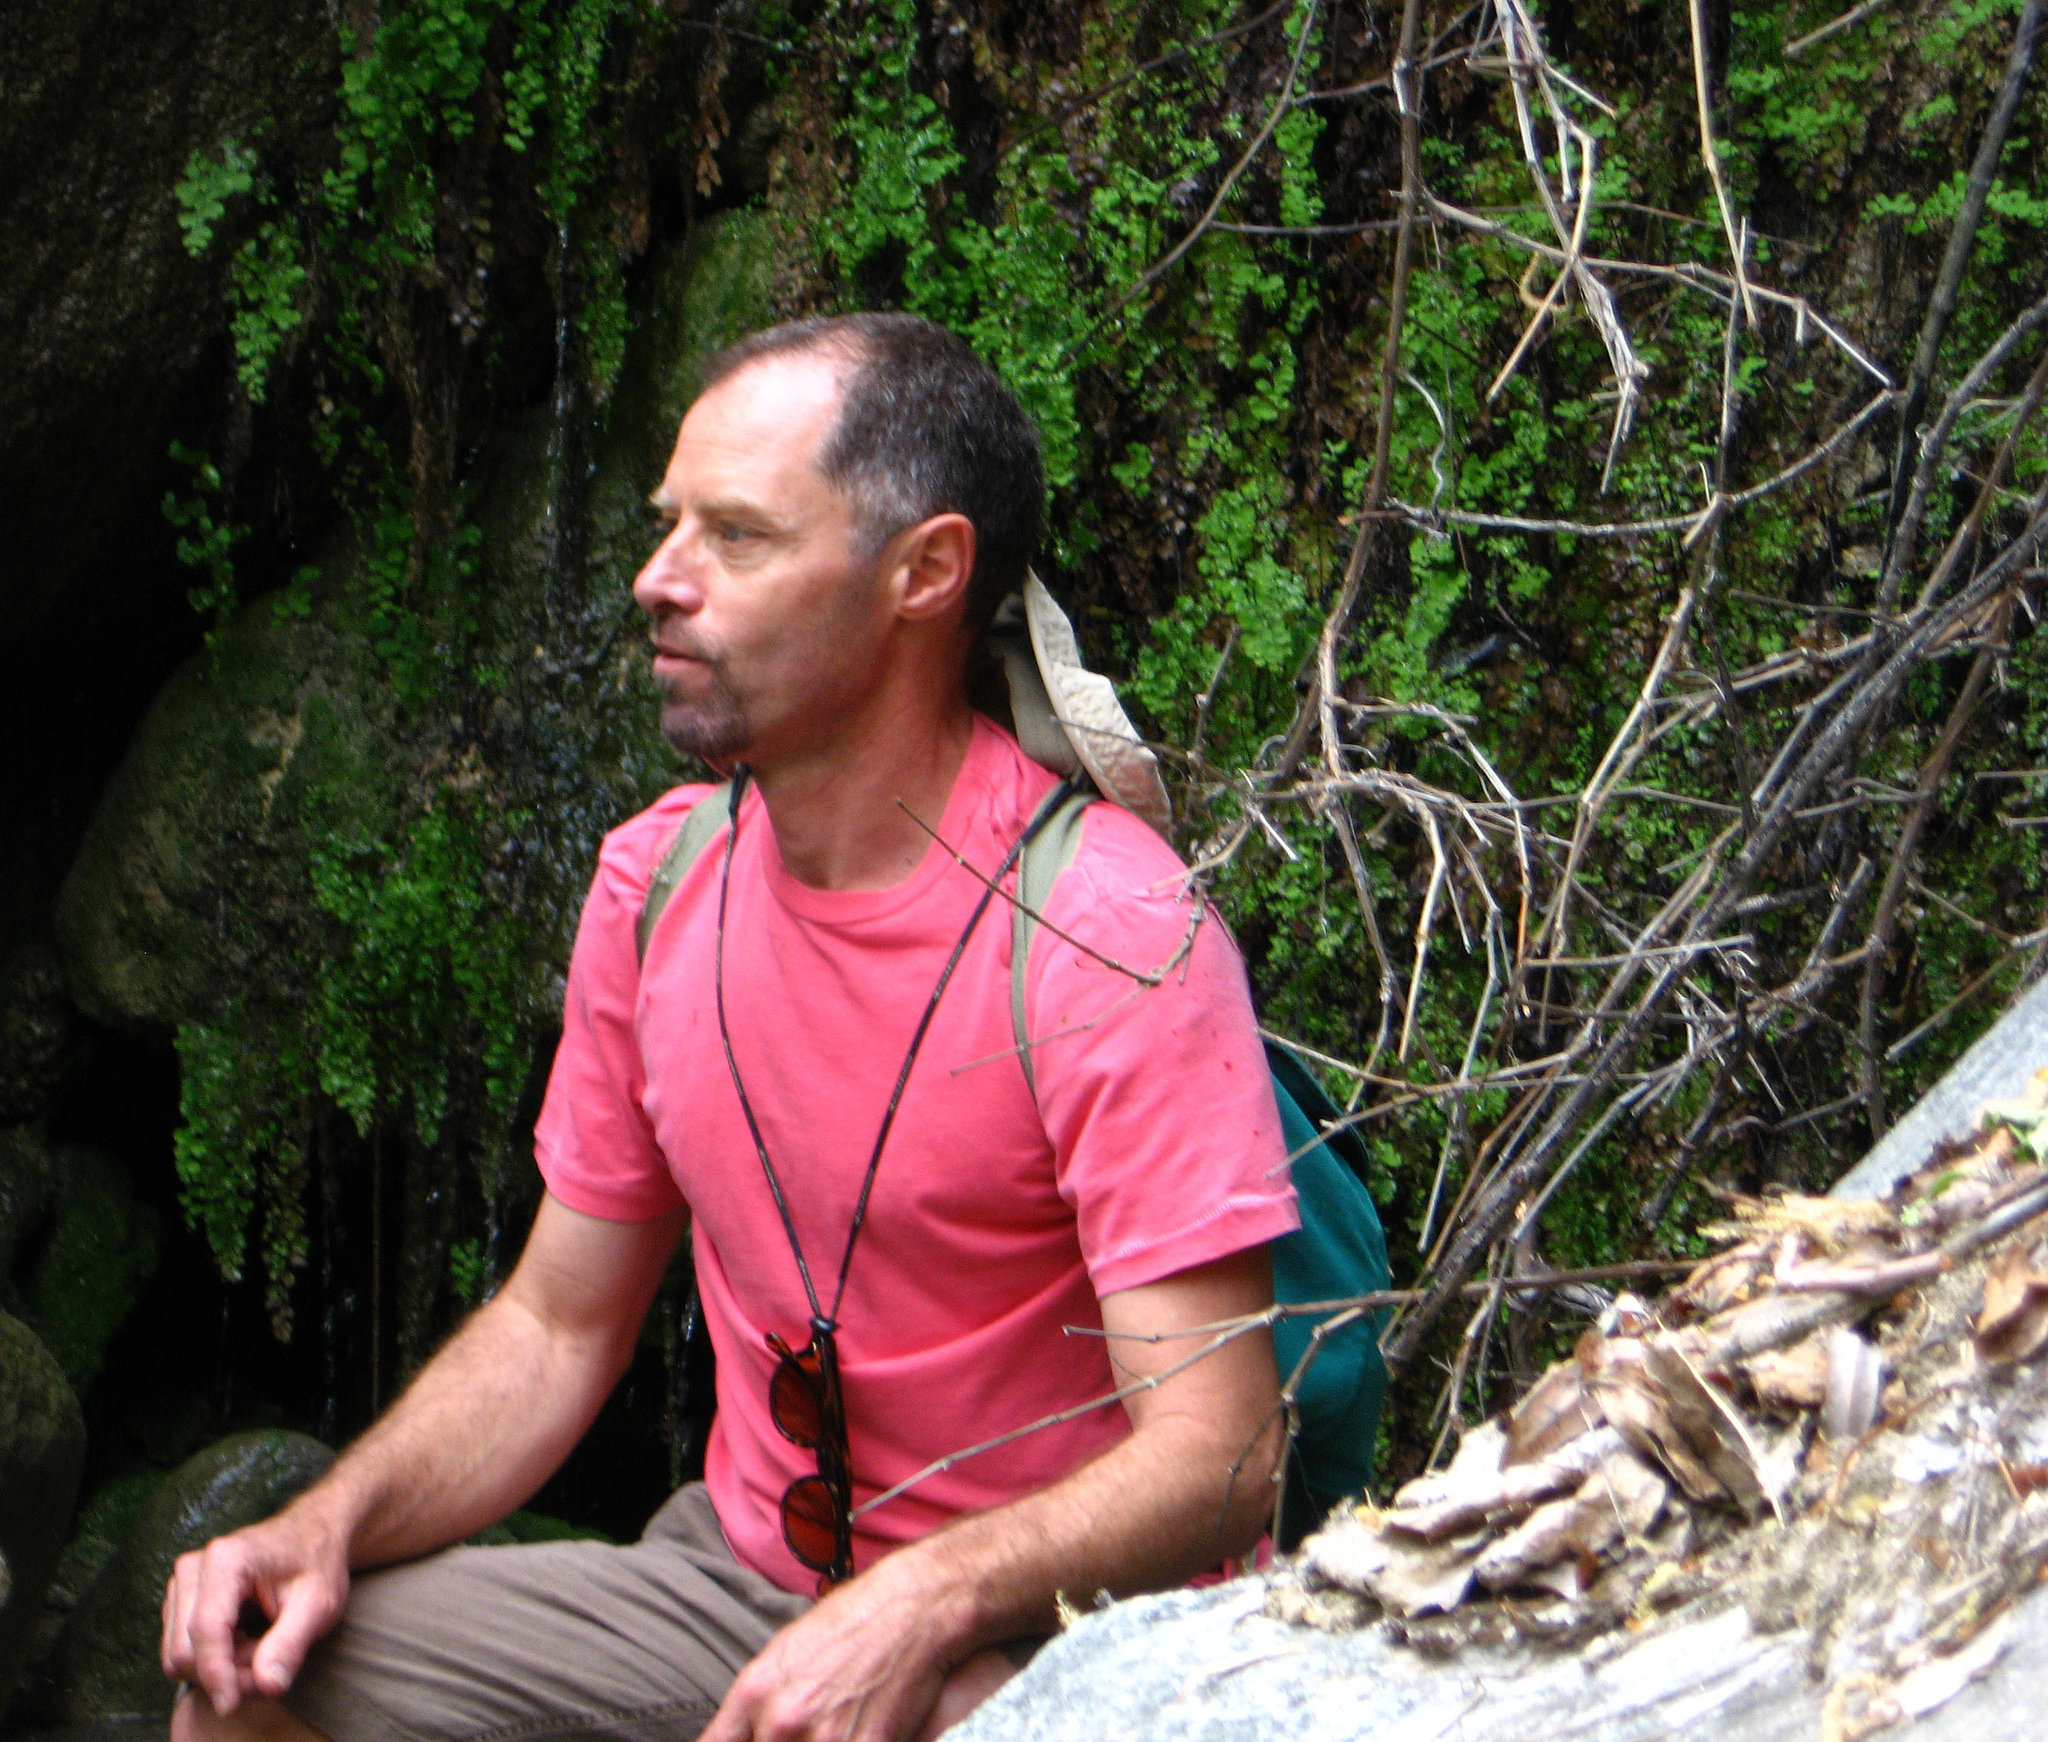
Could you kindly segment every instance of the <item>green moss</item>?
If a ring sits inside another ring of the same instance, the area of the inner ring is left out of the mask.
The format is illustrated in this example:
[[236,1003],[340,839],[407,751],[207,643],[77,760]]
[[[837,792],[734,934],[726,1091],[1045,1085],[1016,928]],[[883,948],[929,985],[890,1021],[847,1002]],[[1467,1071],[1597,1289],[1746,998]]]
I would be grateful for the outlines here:
[[156,1271],[160,1235],[154,1212],[137,1201],[119,1165],[87,1149],[58,1150],[52,1226],[26,1287],[26,1317],[81,1394],[99,1372],[107,1347]]

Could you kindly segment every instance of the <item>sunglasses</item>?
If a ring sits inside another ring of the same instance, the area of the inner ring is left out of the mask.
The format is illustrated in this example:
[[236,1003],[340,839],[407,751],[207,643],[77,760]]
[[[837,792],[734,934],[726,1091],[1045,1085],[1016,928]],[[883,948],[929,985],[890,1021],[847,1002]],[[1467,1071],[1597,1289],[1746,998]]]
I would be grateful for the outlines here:
[[794,1480],[783,1494],[780,1511],[784,1541],[799,1562],[819,1575],[817,1589],[820,1596],[852,1576],[851,1528],[852,1510],[850,1452],[834,1334],[828,1324],[814,1320],[810,1342],[799,1351],[774,1332],[765,1340],[779,1359],[769,1387],[770,1416],[777,1430],[798,1447],[816,1452],[819,1473]]

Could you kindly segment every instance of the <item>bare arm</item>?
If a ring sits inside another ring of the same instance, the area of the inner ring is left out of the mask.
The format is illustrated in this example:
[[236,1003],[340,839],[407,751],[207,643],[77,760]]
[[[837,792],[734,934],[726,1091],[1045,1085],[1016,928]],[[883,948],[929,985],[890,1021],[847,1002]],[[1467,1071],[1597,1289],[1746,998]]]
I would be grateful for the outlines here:
[[[1134,1430],[1128,1439],[1056,1484],[1009,1505],[963,1519],[885,1558],[782,1632],[742,1674],[702,1742],[785,1742],[824,1737],[896,1742],[918,1731],[953,1668],[998,1641],[1053,1629],[1056,1591],[1087,1599],[1103,1587],[1119,1594],[1171,1586],[1252,1545],[1269,1513],[1281,1435],[1271,1338],[1261,1330],[1238,1339],[1127,1402]],[[1201,1345],[1198,1339],[1135,1341],[1257,1311],[1272,1300],[1268,1257],[1260,1248],[1105,1298],[1102,1313],[1121,1381],[1162,1373]]]
[[[422,1370],[398,1401],[340,1458],[324,1478],[275,1517],[179,1558],[166,1596],[163,1665],[168,1676],[198,1681],[223,1716],[250,1694],[279,1695],[289,1686],[310,1644],[338,1618],[347,1595],[349,1570],[426,1553],[496,1521],[531,1495],[566,1458],[627,1366],[642,1320],[684,1225],[683,1213],[642,1224],[613,1223],[582,1214],[547,1196],[513,1275]],[[237,1616],[254,1599],[273,1622],[257,1644],[236,1632]]]

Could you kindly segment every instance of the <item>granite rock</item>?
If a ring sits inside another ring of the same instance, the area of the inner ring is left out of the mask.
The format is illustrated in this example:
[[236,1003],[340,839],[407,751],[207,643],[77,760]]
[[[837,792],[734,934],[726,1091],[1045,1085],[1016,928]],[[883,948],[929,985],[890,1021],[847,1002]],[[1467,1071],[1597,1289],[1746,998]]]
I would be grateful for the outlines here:
[[[1711,1734],[1716,1742],[1808,1742],[1821,1733],[1821,1691],[1808,1675],[1803,1634],[1758,1635],[1739,1606],[1641,1638],[1619,1635],[1591,1650],[1475,1645],[1441,1658],[1395,1642],[1376,1624],[1335,1634],[1269,1617],[1267,1580],[1256,1576],[1214,1588],[1135,1599],[1086,1617],[1047,1646],[1029,1667],[949,1735],[949,1742],[1233,1742],[1270,1737],[1296,1742],[1510,1742],[1567,1736],[1574,1742],[1665,1742],[1666,1738]],[[2048,1673],[2048,1602],[2038,1590],[2017,1606],[1989,1670],[1929,1713],[1885,1734],[1902,1742],[1981,1742],[1984,1737],[2042,1734],[2015,1723]]]

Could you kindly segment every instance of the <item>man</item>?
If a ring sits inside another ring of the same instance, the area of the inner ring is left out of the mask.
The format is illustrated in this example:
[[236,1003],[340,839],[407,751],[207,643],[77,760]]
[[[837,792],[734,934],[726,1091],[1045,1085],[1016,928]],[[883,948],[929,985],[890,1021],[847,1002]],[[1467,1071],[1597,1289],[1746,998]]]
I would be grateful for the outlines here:
[[[992,373],[942,329],[900,314],[789,325],[714,358],[654,501],[667,530],[638,580],[670,742],[748,779],[637,954],[635,933],[656,864],[706,790],[683,787],[608,837],[578,934],[558,1054],[535,1145],[547,1192],[517,1270],[321,1482],[273,1519],[181,1559],[165,1599],[164,1668],[183,1682],[174,1742],[579,1736],[899,1739],[936,1732],[982,1699],[1055,1624],[1056,1594],[1170,1587],[1251,1546],[1267,1510],[1280,1435],[1270,1339],[1246,1335],[1193,1362],[1190,1331],[1268,1304],[1267,1242],[1295,1224],[1276,1116],[1238,961],[1218,925],[1194,925],[1171,851],[1126,812],[1094,805],[1029,962],[1030,1080],[1014,1055],[1008,915],[986,890],[1055,781],[966,701],[968,656],[996,601],[1020,582],[1041,530],[1036,434]],[[669,1501],[638,1545],[555,1544],[431,1554],[513,1510],[557,1468],[627,1364],[646,1307],[686,1226],[719,1365],[707,1480]],[[950,1455],[1057,1414],[1067,1418],[963,1461]],[[236,1629],[249,1601],[271,1619],[259,1638]],[[1137,1381],[1120,1410],[1078,1407]],[[1176,964],[1156,987],[1119,972]]]

